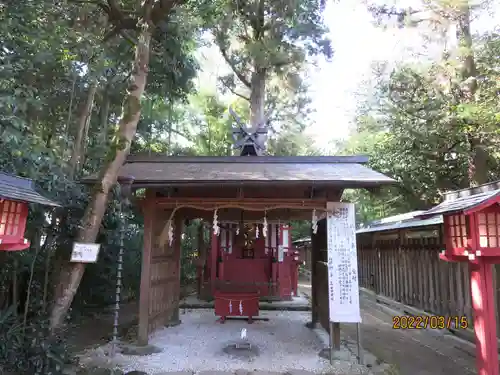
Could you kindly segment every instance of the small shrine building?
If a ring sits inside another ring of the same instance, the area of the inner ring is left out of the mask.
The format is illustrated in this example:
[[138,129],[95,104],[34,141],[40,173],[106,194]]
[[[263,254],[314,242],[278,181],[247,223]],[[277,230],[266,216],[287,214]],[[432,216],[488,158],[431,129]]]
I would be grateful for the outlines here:
[[[258,302],[263,299],[290,299],[296,291],[298,257],[292,246],[290,220],[312,220],[312,231],[316,230],[318,220],[324,216],[328,202],[339,202],[344,189],[360,188],[373,189],[385,184],[393,184],[394,180],[365,166],[368,160],[366,156],[265,156],[265,128],[250,134],[242,128],[234,130],[235,147],[240,150],[240,156],[170,156],[159,154],[144,154],[130,155],[119,172],[123,179],[132,180],[132,191],[143,190],[137,203],[142,207],[144,218],[144,242],[140,291],[138,344],[147,345],[149,334],[158,328],[179,323],[180,261],[183,226],[187,220],[202,219],[210,229],[210,244],[199,243],[197,260],[199,280],[206,297],[215,299],[215,312],[223,321],[226,316],[247,316],[249,320],[258,315]],[[95,176],[83,180],[88,183],[95,181]]]

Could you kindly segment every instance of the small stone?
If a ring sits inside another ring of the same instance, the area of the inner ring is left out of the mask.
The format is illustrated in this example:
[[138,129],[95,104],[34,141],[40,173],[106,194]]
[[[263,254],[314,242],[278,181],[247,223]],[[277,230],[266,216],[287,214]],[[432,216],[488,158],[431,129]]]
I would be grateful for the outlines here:
[[258,371],[253,371],[248,374],[251,375],[281,375],[283,374],[279,372],[269,371],[264,371],[256,370]]
[[233,375],[234,373],[230,371],[199,371],[201,372],[197,372],[196,375]]
[[129,372],[124,375],[148,375],[148,373],[142,371],[138,371],[134,370],[134,371]]
[[171,372],[164,372],[158,373],[155,375],[193,375],[193,372],[191,371],[173,371]]

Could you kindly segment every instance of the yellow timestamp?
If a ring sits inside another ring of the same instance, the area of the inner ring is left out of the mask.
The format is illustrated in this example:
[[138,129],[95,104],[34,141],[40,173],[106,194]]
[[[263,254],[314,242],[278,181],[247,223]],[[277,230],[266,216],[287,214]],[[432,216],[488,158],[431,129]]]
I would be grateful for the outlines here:
[[435,316],[431,315],[415,316],[409,315],[411,316],[394,316],[392,321],[393,329],[453,329],[451,328],[460,329],[467,329],[469,326],[469,322],[467,316]]

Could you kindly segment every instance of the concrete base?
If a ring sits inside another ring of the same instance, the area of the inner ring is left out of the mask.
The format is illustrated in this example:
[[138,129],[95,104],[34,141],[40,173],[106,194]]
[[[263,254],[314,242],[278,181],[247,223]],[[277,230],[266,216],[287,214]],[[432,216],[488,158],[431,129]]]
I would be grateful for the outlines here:
[[[349,361],[351,358],[351,354],[349,351],[345,350],[345,351],[342,350],[338,351],[334,351],[333,354],[333,360]],[[330,360],[330,348],[323,348],[318,354],[318,356],[325,359]]]

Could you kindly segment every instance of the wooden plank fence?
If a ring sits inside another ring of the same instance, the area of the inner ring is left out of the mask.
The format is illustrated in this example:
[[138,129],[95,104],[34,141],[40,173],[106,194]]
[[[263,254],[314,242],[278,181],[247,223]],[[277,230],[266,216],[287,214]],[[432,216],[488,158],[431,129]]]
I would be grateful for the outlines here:
[[[364,232],[357,234],[359,280],[360,286],[373,291],[378,294],[387,298],[429,313],[433,315],[458,316],[466,316],[472,328],[472,311],[468,264],[464,263],[450,263],[439,260],[439,253],[444,247],[442,239],[442,225],[434,225],[426,227],[406,228],[401,230]],[[496,291],[497,321],[497,336],[500,337],[500,331],[498,327],[498,318],[500,294],[498,287],[500,283],[497,279],[500,272],[494,272],[494,287]]]

